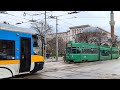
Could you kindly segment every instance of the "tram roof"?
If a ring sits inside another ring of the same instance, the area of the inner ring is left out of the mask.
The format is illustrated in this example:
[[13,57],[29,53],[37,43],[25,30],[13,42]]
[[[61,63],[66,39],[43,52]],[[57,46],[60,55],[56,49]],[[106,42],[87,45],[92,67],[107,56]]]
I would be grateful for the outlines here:
[[37,34],[37,32],[36,31],[32,29],[19,27],[12,25],[0,23],[0,30],[4,30],[11,31],[20,32],[30,34]]

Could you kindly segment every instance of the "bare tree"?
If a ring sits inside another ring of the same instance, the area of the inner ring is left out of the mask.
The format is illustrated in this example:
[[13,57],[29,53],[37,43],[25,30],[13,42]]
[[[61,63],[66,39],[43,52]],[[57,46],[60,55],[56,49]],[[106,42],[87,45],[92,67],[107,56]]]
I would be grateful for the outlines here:
[[120,37],[118,37],[117,40],[118,45],[120,48]]
[[[38,21],[40,22],[36,22],[32,23],[31,28],[35,30],[36,30],[39,35],[43,36],[45,32],[45,25],[44,21]],[[52,33],[53,29],[52,30],[52,26],[47,23],[46,24],[46,33],[48,34]]]
[[53,31],[52,26],[47,23],[46,24],[46,32],[45,29],[45,22],[43,21],[38,21],[40,22],[35,22],[31,24],[31,28],[33,29],[37,32],[39,36],[38,37],[38,42],[37,40],[40,50],[39,52],[42,52],[43,54],[43,51],[41,51],[43,49],[45,44],[44,37],[45,32],[47,34],[51,33]]
[[110,42],[108,35],[107,37],[107,32],[101,28],[97,27],[88,27],[82,31],[82,33],[77,34],[75,38],[75,41],[78,42],[82,42],[93,43],[99,45],[106,43],[108,43],[110,44],[109,40]]
[[114,42],[112,42],[112,38],[110,41],[112,46],[115,47],[120,47],[120,39],[117,37],[116,36]]
[[80,33],[76,35],[75,40],[77,42],[81,42],[94,43],[98,45],[101,45],[103,38],[104,37],[106,37],[106,33],[98,32],[82,32],[84,33]]
[[[47,47],[47,53],[51,54],[51,55],[55,56],[56,52],[56,38],[54,38],[50,40],[47,42],[48,49]],[[59,55],[63,55],[64,54],[64,50],[66,46],[66,42],[60,37],[58,39],[58,45],[59,49],[58,47],[58,53]]]
[[64,51],[66,47],[66,42],[63,40],[64,39],[59,37],[58,41],[59,39],[58,44],[59,49],[58,47],[58,49],[59,55],[64,55]]

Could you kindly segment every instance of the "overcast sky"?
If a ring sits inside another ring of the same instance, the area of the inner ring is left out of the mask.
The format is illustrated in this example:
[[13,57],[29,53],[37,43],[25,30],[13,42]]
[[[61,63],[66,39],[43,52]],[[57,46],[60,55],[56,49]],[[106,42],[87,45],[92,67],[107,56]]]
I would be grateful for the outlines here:
[[[55,30],[56,23],[55,19],[52,19],[48,18],[48,16],[59,16],[58,19],[58,31],[60,32],[64,32],[70,29],[69,28],[69,27],[83,25],[89,24],[90,25],[100,27],[110,32],[110,27],[109,23],[110,19],[110,11],[82,11],[78,13],[74,14],[69,14],[67,13],[71,11],[47,11],[47,21],[49,24],[53,26],[54,32]],[[39,15],[33,16],[33,19],[36,20],[40,21],[43,20],[44,22],[44,11],[6,11],[9,13],[7,14],[0,14],[0,22],[1,22],[5,21],[11,23],[9,24],[15,25],[17,23],[25,22],[27,23],[23,23],[15,26],[30,28],[30,22],[27,21],[32,19],[32,14],[41,14]],[[115,34],[119,36],[120,36],[120,11],[114,11],[115,23]],[[23,16],[23,13],[25,12],[27,13],[26,16]],[[13,14],[12,15],[7,15],[9,14]],[[14,15],[16,16],[11,16]],[[62,16],[59,15],[64,15]]]

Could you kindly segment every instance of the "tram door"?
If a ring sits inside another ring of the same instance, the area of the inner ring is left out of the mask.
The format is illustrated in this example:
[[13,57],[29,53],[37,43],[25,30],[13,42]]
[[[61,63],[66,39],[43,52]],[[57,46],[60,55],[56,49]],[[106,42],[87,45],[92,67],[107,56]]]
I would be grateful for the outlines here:
[[28,38],[21,37],[20,40],[20,72],[25,72],[30,71],[31,61],[31,40],[32,39]]

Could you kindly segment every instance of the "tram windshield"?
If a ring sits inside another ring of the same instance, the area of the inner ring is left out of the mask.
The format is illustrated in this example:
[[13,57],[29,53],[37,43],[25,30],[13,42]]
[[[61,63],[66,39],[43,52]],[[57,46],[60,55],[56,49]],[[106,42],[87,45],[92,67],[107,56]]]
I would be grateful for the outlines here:
[[[33,35],[35,36],[33,36],[33,41],[34,53],[38,55],[41,54],[42,50],[41,52],[42,48],[42,43],[38,36]],[[41,48],[41,49],[40,50],[40,48]]]
[[67,47],[66,49],[66,53],[69,54],[71,53],[71,47]]
[[66,49],[66,51],[69,55],[70,53],[73,54],[80,54],[81,52],[82,51],[78,48],[80,47],[71,47],[73,48],[69,47]]

